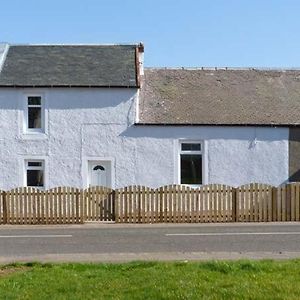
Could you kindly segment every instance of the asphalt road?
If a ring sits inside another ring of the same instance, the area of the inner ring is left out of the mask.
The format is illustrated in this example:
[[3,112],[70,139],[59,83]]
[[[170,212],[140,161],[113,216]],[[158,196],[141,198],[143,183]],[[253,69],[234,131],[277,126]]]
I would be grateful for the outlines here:
[[175,224],[137,225],[97,224],[76,225],[68,226],[0,226],[0,263],[4,263],[16,261],[108,261],[155,260],[197,260],[208,259],[271,258],[280,259],[300,257],[300,223],[235,224],[185,224],[181,225]]

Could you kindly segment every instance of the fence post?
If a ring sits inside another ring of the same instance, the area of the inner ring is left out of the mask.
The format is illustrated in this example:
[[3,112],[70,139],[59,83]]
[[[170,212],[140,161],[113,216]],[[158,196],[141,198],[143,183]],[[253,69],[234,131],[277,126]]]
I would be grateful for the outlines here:
[[80,216],[80,205],[81,207],[80,202],[80,190],[76,189],[75,195],[76,195],[75,201],[75,205],[76,209],[75,208],[76,213],[75,220],[76,218],[75,222],[77,223],[81,223],[83,219],[82,217],[82,213]]
[[113,206],[110,209],[110,213],[111,211],[113,215],[111,217],[112,220],[116,222],[116,221],[118,217],[118,208],[116,204],[116,194],[115,190],[112,190],[111,195],[111,201],[109,201],[109,205]]
[[274,187],[272,187],[272,222],[277,221],[277,194],[278,188]]
[[237,188],[232,188],[232,220],[233,222],[237,222],[239,218],[238,217],[238,212],[237,195]]
[[159,190],[159,200],[160,198],[159,214],[160,222],[162,223],[164,220],[163,202],[163,187],[160,187]]
[[116,195],[116,194],[120,194],[119,189],[118,189],[116,193],[116,190],[113,190],[112,193],[112,203],[114,207],[113,211],[114,211],[114,220],[117,224],[118,223],[120,222],[119,213],[119,199]]
[[291,221],[291,208],[292,210],[291,205],[291,186],[290,184],[286,184],[286,221]]
[[87,189],[81,189],[80,191],[82,207],[81,213],[82,219],[82,223],[86,222],[86,221],[88,218],[88,210],[87,212],[88,206],[88,202],[87,204],[89,197],[89,195],[87,195]]
[[2,202],[3,206],[2,204],[3,210],[3,224],[7,224],[7,220],[8,222],[7,218],[8,214],[7,209],[7,201],[6,192],[4,191],[2,191]]

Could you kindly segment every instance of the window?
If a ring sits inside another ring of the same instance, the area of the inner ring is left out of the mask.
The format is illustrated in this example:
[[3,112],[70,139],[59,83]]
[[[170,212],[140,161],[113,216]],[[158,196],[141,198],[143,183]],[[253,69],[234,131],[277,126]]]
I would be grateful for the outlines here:
[[95,171],[100,170],[105,171],[105,168],[103,166],[99,165],[96,166],[92,169]]
[[180,184],[198,185],[202,184],[203,179],[202,178],[202,144],[199,142],[181,142],[180,145]]
[[44,127],[43,107],[42,98],[41,96],[27,96],[27,100],[26,119],[26,131],[29,132],[42,132]]
[[40,160],[27,160],[29,161],[25,161],[25,185],[29,187],[44,187],[44,161]]

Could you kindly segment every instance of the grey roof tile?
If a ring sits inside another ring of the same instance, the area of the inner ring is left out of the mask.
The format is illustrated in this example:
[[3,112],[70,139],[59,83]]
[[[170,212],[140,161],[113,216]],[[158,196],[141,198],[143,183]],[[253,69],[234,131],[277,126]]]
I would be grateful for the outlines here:
[[101,45],[32,45],[24,46],[19,45],[15,46],[10,46],[0,74],[0,86],[100,86],[137,87],[136,76],[135,45],[113,45],[109,46]]

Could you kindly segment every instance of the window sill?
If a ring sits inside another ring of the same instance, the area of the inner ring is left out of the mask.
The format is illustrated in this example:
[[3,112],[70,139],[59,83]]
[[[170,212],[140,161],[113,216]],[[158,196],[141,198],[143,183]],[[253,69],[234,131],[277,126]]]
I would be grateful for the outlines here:
[[45,191],[46,190],[45,187],[37,186],[39,187],[31,186],[24,186],[27,188],[31,188],[36,190]]
[[180,184],[180,185],[191,188],[199,188],[203,186],[205,184]]
[[48,135],[42,132],[27,132],[29,133],[24,133],[19,136],[19,139],[22,140],[47,140],[49,138]]

